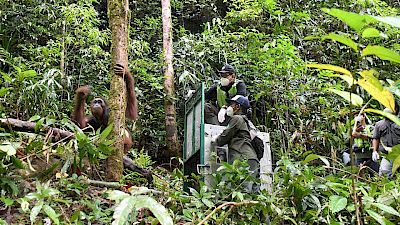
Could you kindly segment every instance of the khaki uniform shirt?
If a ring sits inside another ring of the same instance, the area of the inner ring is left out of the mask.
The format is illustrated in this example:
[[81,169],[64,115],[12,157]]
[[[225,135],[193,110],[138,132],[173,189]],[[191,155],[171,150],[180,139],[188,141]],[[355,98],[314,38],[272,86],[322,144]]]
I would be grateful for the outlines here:
[[257,159],[257,155],[250,142],[251,140],[248,125],[242,115],[234,115],[229,122],[226,129],[222,133],[216,140],[216,144],[219,146],[224,146],[222,145],[228,144],[229,152],[229,162],[232,163],[236,159]]

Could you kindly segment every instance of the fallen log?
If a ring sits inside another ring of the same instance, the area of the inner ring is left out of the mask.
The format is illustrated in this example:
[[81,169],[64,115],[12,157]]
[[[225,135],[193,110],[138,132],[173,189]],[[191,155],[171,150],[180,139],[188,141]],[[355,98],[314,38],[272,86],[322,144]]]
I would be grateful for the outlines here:
[[[16,119],[10,118],[6,118],[4,119],[0,119],[0,127],[8,129],[12,131],[31,132],[37,132],[37,128],[35,122],[24,121]],[[64,140],[70,140],[76,138],[73,132],[66,131],[58,128],[54,128],[46,125],[43,125],[39,132],[43,132],[43,131],[52,136],[57,140],[63,139]],[[134,161],[127,156],[124,156],[123,159],[124,166],[130,169],[135,172],[137,172],[144,176],[147,180],[150,185],[152,183],[153,179],[151,171],[142,168],[135,164]]]
[[[30,132],[36,132],[37,130],[36,124],[35,122],[25,121],[20,120],[11,118],[6,118],[4,119],[0,119],[0,127],[6,128],[13,131]],[[63,139],[67,139],[67,140],[75,138],[75,137],[74,133],[57,128],[55,128],[45,125],[43,125],[40,129],[43,133],[43,131],[47,133],[51,132],[51,134],[56,140]]]

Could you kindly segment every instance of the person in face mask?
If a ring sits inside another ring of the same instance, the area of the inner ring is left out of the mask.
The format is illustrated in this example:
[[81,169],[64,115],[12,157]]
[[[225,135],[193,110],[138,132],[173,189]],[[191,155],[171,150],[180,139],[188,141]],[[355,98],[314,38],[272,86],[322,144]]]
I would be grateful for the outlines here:
[[205,96],[206,103],[205,106],[205,123],[209,124],[220,125],[225,125],[228,123],[228,119],[226,116],[226,111],[228,107],[225,100],[230,99],[235,96],[238,95],[246,96],[247,94],[246,86],[244,82],[240,80],[236,79],[235,68],[229,64],[225,64],[219,72],[220,77],[220,81],[212,86],[206,91]]
[[[247,160],[250,167],[251,175],[258,178],[259,172],[259,162],[255,151],[251,143],[251,138],[248,121],[244,113],[250,107],[250,103],[246,97],[239,95],[237,95],[232,98],[228,100],[229,107],[227,107],[226,114],[231,117],[227,126],[225,130],[218,136],[214,137],[211,141],[214,145],[218,146],[222,146],[228,144],[229,153],[228,156],[228,162],[231,163],[237,159],[242,160]],[[252,191],[256,190],[251,182],[246,185],[248,190]]]

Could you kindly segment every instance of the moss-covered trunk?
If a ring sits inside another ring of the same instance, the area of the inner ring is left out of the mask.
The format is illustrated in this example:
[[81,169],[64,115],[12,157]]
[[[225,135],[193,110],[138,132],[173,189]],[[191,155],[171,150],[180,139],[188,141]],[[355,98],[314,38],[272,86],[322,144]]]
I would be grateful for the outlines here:
[[170,0],[161,0],[162,4],[162,10],[163,32],[163,42],[164,72],[164,90],[166,95],[164,105],[165,103],[166,123],[166,140],[168,152],[170,156],[179,156],[179,146],[177,134],[176,116],[175,99],[174,74],[172,61],[173,59],[172,36],[172,28],[171,15]]
[[[109,99],[110,115],[110,122],[113,123],[113,131],[110,138],[115,138],[114,151],[112,155],[107,160],[107,179],[110,181],[119,181],[122,175],[123,170],[124,136],[126,101],[126,90],[125,83],[122,77],[116,76],[113,70],[112,70],[112,76]],[[128,0],[108,0],[108,12],[110,28],[112,33],[111,62],[112,69],[117,62],[127,68],[128,68],[128,57],[127,53],[128,45],[128,11],[129,9]]]

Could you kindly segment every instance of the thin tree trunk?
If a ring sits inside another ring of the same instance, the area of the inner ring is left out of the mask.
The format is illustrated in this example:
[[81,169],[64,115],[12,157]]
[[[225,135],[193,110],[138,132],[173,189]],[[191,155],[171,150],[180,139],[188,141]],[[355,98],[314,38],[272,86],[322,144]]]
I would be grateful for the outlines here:
[[[124,141],[124,136],[126,101],[126,87],[123,78],[115,75],[114,70],[112,70],[112,76],[109,100],[110,114],[110,122],[113,123],[113,131],[110,138],[115,138],[116,142],[113,146],[114,150],[113,154],[107,159],[107,180],[112,181],[119,181],[122,175],[123,169]],[[127,53],[128,45],[128,11],[129,9],[128,0],[108,0],[108,8],[109,22],[112,34],[111,59],[111,69],[118,63],[126,68],[128,68],[128,57]]]
[[65,41],[66,25],[66,21],[64,20],[62,24],[62,32],[61,45],[60,66],[60,70],[63,78],[65,74]]
[[166,95],[164,103],[166,118],[165,116],[166,128],[166,140],[169,156],[179,156],[179,146],[177,132],[176,117],[175,98],[174,75],[172,60],[173,60],[172,33],[171,10],[170,4],[170,0],[161,0],[162,6],[163,35],[163,42],[164,72],[164,90]]

